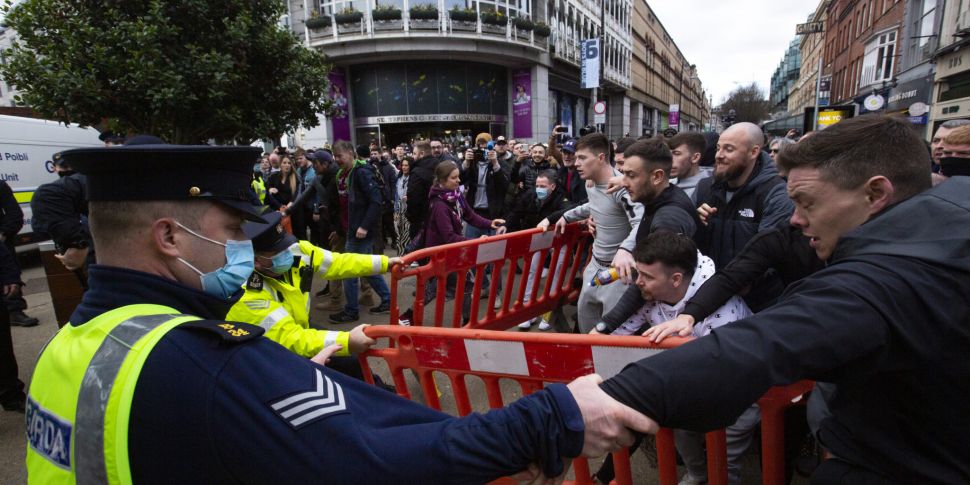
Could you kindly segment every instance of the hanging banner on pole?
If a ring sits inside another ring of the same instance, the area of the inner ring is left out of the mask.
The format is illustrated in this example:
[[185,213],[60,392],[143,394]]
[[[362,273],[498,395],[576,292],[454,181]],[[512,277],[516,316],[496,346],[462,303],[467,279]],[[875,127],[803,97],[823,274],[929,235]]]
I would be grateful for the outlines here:
[[512,76],[514,95],[512,103],[513,113],[513,136],[516,138],[532,138],[532,123],[531,70],[527,68],[513,71]]
[[344,71],[340,68],[335,67],[328,75],[330,86],[330,97],[333,101],[334,111],[331,116],[332,128],[332,136],[331,143],[338,140],[351,141],[351,135],[346,77]]
[[591,39],[583,40],[581,44],[582,61],[581,70],[581,83],[583,89],[591,89],[598,88],[600,83],[600,55],[601,51],[600,44],[600,39]]

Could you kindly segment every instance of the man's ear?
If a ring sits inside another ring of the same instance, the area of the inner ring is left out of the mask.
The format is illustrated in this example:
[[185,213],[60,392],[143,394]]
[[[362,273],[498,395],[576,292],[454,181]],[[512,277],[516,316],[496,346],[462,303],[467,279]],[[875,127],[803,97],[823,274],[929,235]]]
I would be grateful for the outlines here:
[[174,219],[170,218],[163,218],[154,221],[150,227],[151,240],[155,250],[160,254],[171,257],[177,257],[181,255],[176,242],[176,234],[180,231]]
[[655,168],[650,174],[650,182],[654,185],[658,185],[662,183],[667,178],[666,173],[662,168]]
[[690,163],[693,164],[699,164],[700,161],[702,157],[702,153],[700,152],[696,152],[691,155],[690,159]]
[[874,214],[883,210],[895,201],[895,189],[890,180],[884,176],[878,175],[867,180],[864,186],[870,209],[870,214]]
[[674,288],[679,288],[682,283],[684,283],[684,274],[680,272],[676,272],[671,275],[670,279],[672,284]]

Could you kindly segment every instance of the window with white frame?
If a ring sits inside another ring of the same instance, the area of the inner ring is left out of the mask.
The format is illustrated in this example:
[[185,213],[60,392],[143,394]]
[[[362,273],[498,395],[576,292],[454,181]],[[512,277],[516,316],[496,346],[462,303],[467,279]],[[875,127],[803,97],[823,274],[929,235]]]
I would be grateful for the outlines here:
[[859,86],[864,87],[892,78],[896,55],[896,39],[897,35],[895,30],[876,35],[872,41],[866,45],[862,74],[860,77]]

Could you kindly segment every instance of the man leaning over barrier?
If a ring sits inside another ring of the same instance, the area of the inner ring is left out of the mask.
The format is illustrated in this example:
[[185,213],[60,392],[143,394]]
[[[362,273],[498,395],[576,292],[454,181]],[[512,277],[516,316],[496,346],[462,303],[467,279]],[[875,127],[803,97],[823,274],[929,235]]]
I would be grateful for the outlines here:
[[965,228],[970,226],[970,180],[957,176],[930,190],[929,154],[906,119],[868,114],[839,123],[787,149],[779,157],[778,164],[788,175],[787,190],[796,207],[790,223],[802,229],[820,258],[829,262],[826,268],[792,285],[774,307],[714,331],[708,336],[636,363],[602,385],[606,393],[646,414],[665,427],[707,431],[726,426],[771,387],[808,379],[834,383],[835,391],[827,403],[832,415],[822,421],[818,435],[822,445],[834,456],[817,467],[811,483],[970,483],[970,418],[965,411],[970,389],[970,363],[965,354],[970,345],[970,245]]

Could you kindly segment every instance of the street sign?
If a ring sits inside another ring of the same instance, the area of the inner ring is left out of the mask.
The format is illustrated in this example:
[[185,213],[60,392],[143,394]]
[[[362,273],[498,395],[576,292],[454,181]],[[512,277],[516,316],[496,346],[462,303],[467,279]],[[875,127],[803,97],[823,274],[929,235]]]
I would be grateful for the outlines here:
[[594,117],[594,124],[606,124],[606,113],[607,107],[606,102],[602,101],[598,101],[593,105]]
[[583,89],[594,89],[599,87],[600,81],[600,38],[582,40],[581,47],[582,60],[581,71],[581,83]]
[[810,22],[796,25],[796,35],[806,35],[816,33],[820,33],[824,31],[824,22],[820,21],[816,22]]

